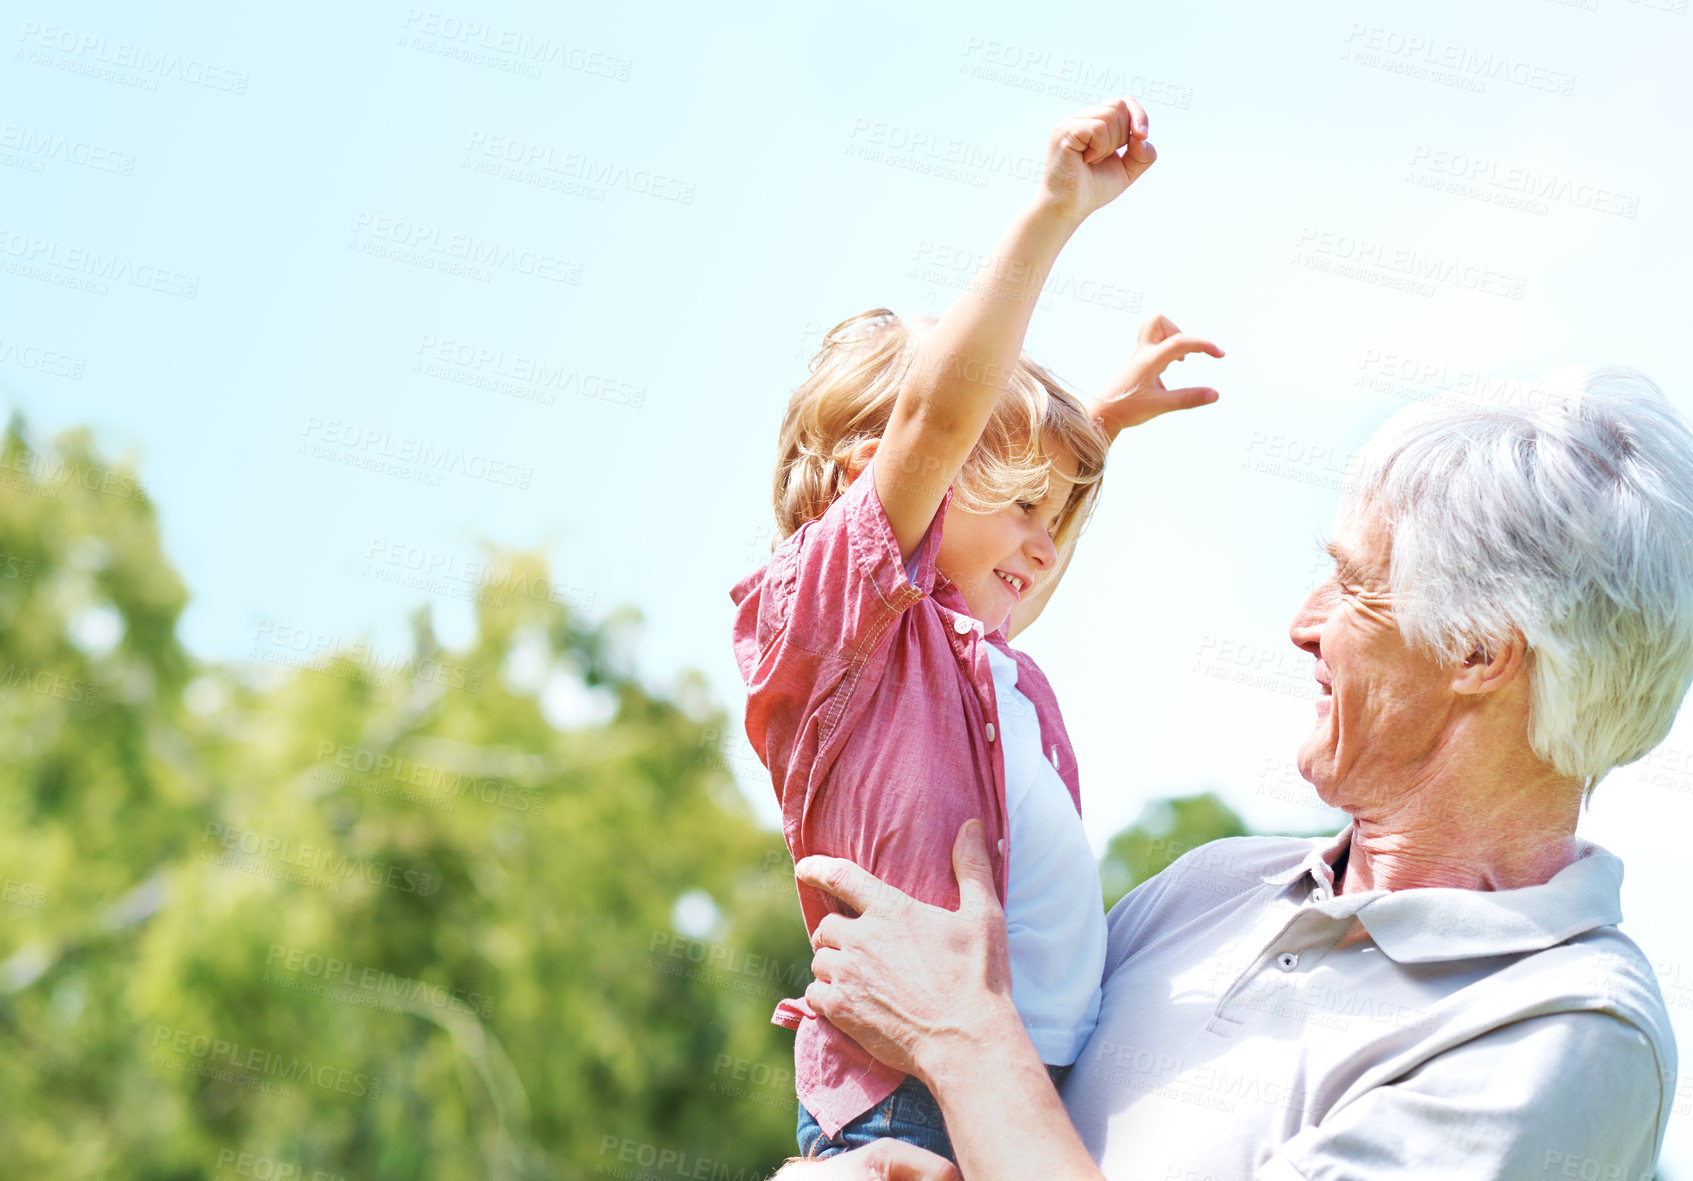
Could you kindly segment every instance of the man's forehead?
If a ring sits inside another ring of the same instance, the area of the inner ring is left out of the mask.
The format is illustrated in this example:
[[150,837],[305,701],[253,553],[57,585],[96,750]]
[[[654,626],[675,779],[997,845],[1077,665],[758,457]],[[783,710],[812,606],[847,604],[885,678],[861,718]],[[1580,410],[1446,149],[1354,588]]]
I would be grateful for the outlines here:
[[1364,567],[1378,561],[1384,564],[1391,553],[1391,533],[1386,523],[1378,513],[1366,511],[1359,514],[1344,515],[1337,520],[1333,536],[1324,546],[1325,550],[1337,563],[1354,567]]

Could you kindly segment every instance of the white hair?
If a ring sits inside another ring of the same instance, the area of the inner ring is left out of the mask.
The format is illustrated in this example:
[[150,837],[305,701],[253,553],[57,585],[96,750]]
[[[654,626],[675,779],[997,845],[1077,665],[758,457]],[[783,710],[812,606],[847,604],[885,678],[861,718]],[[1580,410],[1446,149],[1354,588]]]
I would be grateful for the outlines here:
[[1401,632],[1413,644],[1456,663],[1479,649],[1490,653],[1520,632],[1527,644],[1530,693],[1529,740],[1535,755],[1591,790],[1609,770],[1642,757],[1665,738],[1693,678],[1693,433],[1652,382],[1628,367],[1557,370],[1531,389],[1522,404],[1436,410],[1417,405],[1391,419],[1359,452],[1343,500],[1343,517],[1377,512],[1392,532],[1390,587]]

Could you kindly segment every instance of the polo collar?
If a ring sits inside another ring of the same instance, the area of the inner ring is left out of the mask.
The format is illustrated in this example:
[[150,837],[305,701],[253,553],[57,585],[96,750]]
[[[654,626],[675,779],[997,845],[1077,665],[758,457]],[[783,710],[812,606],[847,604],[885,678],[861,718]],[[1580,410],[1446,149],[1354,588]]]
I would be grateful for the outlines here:
[[1599,927],[1621,922],[1620,891],[1624,864],[1613,854],[1592,842],[1578,841],[1579,857],[1543,884],[1519,889],[1492,891],[1431,887],[1333,896],[1333,865],[1352,838],[1350,826],[1331,840],[1313,839],[1305,856],[1295,866],[1264,876],[1265,883],[1284,887],[1306,876],[1323,889],[1323,900],[1312,904],[1336,919],[1355,914],[1382,952],[1399,963],[1425,963],[1540,951]]

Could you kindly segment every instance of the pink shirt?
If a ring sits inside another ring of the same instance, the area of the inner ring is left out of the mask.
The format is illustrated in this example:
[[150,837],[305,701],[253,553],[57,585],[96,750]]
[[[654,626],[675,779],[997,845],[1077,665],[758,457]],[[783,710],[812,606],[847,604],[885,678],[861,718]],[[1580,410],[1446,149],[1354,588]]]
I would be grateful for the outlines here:
[[[745,729],[769,771],[781,806],[785,840],[794,858],[820,853],[849,859],[921,901],[953,909],[959,904],[950,855],[960,825],[974,817],[985,824],[999,897],[1006,898],[1006,823],[1004,768],[996,733],[997,708],[985,644],[992,643],[1018,661],[1018,687],[1037,710],[1042,750],[1055,765],[1080,813],[1079,783],[1074,756],[1050,686],[1031,658],[1008,647],[1002,630],[985,637],[957,587],[935,568],[949,492],[915,557],[915,581],[910,580],[871,477],[860,477],[821,518],[802,527],[776,550],[768,565],[735,585],[734,655],[748,687]],[[796,1029],[795,1072],[797,1096],[829,1136],[888,1097],[906,1076],[874,1060],[846,1035],[811,1012],[803,997],[780,1002],[772,1021]],[[808,933],[829,911],[846,909],[822,891],[798,887]]]

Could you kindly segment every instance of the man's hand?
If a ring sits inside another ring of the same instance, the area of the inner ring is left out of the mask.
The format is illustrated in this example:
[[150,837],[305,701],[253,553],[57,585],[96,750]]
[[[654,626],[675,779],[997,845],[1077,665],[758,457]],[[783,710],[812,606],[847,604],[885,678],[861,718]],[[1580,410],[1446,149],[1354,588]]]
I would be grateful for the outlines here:
[[1188,409],[1216,401],[1219,393],[1211,387],[1166,388],[1161,375],[1169,365],[1199,351],[1220,359],[1224,352],[1211,341],[1181,332],[1169,318],[1159,314],[1145,321],[1140,327],[1136,349],[1127,363],[1088,406],[1091,417],[1113,440],[1122,429],[1136,426],[1172,410]]
[[880,1139],[862,1147],[820,1160],[790,1158],[771,1181],[962,1181],[956,1166],[944,1158],[923,1148],[893,1139]]
[[[796,877],[843,900],[859,911],[859,918],[826,915],[813,934],[815,980],[805,996],[813,1010],[842,1029],[879,1060],[915,1075],[931,1089],[940,1105],[961,1172],[979,1181],[1026,1181],[1030,1178],[1105,1181],[1076,1132],[1013,1004],[1004,915],[997,898],[982,824],[974,819],[962,826],[952,852],[961,905],[955,912],[917,902],[848,861],[808,856],[796,865]],[[949,1173],[850,1172],[843,1177],[941,1179]],[[790,1181],[811,1181],[798,1164],[783,1172]],[[847,1162],[858,1153],[847,1153],[823,1163]]]
[[952,854],[961,900],[956,912],[920,903],[847,860],[819,856],[804,857],[795,868],[797,879],[836,896],[860,913],[858,918],[827,914],[812,933],[814,981],[804,994],[813,1010],[843,1030],[878,1060],[928,1081],[924,1067],[930,1053],[947,1048],[941,1042],[991,1038],[1007,1018],[1022,1029],[1010,1001],[1011,985],[1005,919],[997,898],[982,824],[972,819],[961,828]]
[[1049,138],[1042,176],[1043,195],[1049,206],[1077,224],[1118,196],[1154,163],[1157,154],[1147,137],[1150,128],[1146,112],[1134,98],[1122,98],[1080,110],[1058,122]]

